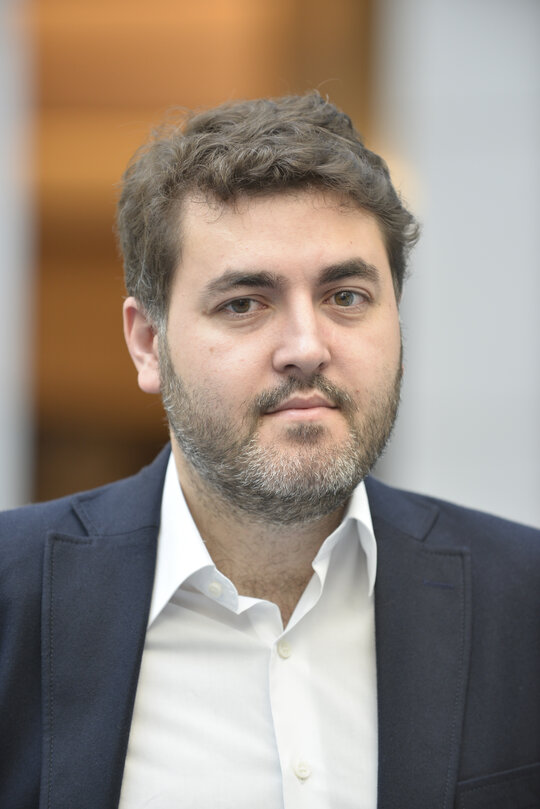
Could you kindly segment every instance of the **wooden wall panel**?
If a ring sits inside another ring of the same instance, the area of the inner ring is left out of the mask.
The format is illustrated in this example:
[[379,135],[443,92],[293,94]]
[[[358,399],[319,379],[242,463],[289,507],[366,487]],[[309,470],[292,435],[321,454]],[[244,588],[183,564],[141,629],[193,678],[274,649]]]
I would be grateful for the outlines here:
[[286,0],[255,2],[251,0],[203,0],[196,3],[166,0],[151,1],[74,3],[69,0],[45,0],[35,5],[35,22],[40,40],[40,97],[49,105],[126,108],[165,107],[173,103],[191,106],[217,103],[230,97],[258,95],[263,84],[270,92],[283,92],[289,76],[288,57],[290,53],[290,19],[295,4]]

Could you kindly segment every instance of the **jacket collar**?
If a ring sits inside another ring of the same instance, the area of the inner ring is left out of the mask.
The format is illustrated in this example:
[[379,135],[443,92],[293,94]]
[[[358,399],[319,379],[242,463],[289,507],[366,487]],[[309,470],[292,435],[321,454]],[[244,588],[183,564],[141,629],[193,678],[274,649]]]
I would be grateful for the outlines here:
[[159,529],[162,489],[171,447],[167,444],[152,463],[133,476],[94,490],[74,495],[72,499],[72,507],[89,536],[102,536],[131,533],[145,527]]

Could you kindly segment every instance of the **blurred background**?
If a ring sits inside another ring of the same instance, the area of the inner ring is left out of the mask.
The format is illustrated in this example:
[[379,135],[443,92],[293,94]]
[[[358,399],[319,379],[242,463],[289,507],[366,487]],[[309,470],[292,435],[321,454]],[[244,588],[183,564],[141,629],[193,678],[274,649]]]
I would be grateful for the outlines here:
[[350,114],[370,147],[386,156],[400,191],[423,223],[423,238],[415,253],[402,307],[406,370],[402,408],[393,440],[377,471],[386,481],[540,526],[540,275],[538,241],[540,214],[540,4],[535,0],[207,0],[2,0],[0,7],[0,371],[0,507],[59,496],[129,474],[151,459],[167,439],[160,403],[139,391],[121,330],[122,270],[112,230],[118,181],[131,154],[171,106],[205,107],[230,99],[301,92],[315,87]]

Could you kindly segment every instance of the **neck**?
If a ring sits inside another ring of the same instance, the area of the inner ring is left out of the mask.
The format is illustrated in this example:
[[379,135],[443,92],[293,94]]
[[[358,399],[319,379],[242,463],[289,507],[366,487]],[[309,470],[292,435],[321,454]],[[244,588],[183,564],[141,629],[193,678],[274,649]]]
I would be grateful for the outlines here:
[[263,521],[238,509],[222,498],[202,480],[173,442],[173,451],[179,480],[193,519],[216,567],[232,581],[240,594],[270,600],[279,605],[285,623],[313,573],[312,562],[326,537],[338,526],[342,518],[345,506],[318,520],[288,525],[279,525]]

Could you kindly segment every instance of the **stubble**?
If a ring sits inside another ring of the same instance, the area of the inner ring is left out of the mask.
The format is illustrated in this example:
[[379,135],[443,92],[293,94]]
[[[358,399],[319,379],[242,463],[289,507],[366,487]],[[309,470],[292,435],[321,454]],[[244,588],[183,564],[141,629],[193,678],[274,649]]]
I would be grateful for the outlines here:
[[[342,507],[358,484],[368,473],[385,448],[397,415],[402,377],[401,364],[381,389],[374,392],[361,406],[347,393],[319,374],[308,379],[291,376],[275,388],[262,393],[246,405],[241,421],[231,421],[215,393],[201,389],[189,389],[175,372],[166,339],[160,339],[160,370],[162,399],[172,433],[188,464],[193,469],[210,496],[215,496],[234,510],[245,513],[253,520],[276,525],[304,524],[321,518]],[[346,438],[333,444],[328,429],[320,423],[299,423],[286,428],[287,447],[262,445],[259,436],[260,419],[296,392],[321,392],[340,411],[348,426]]]

